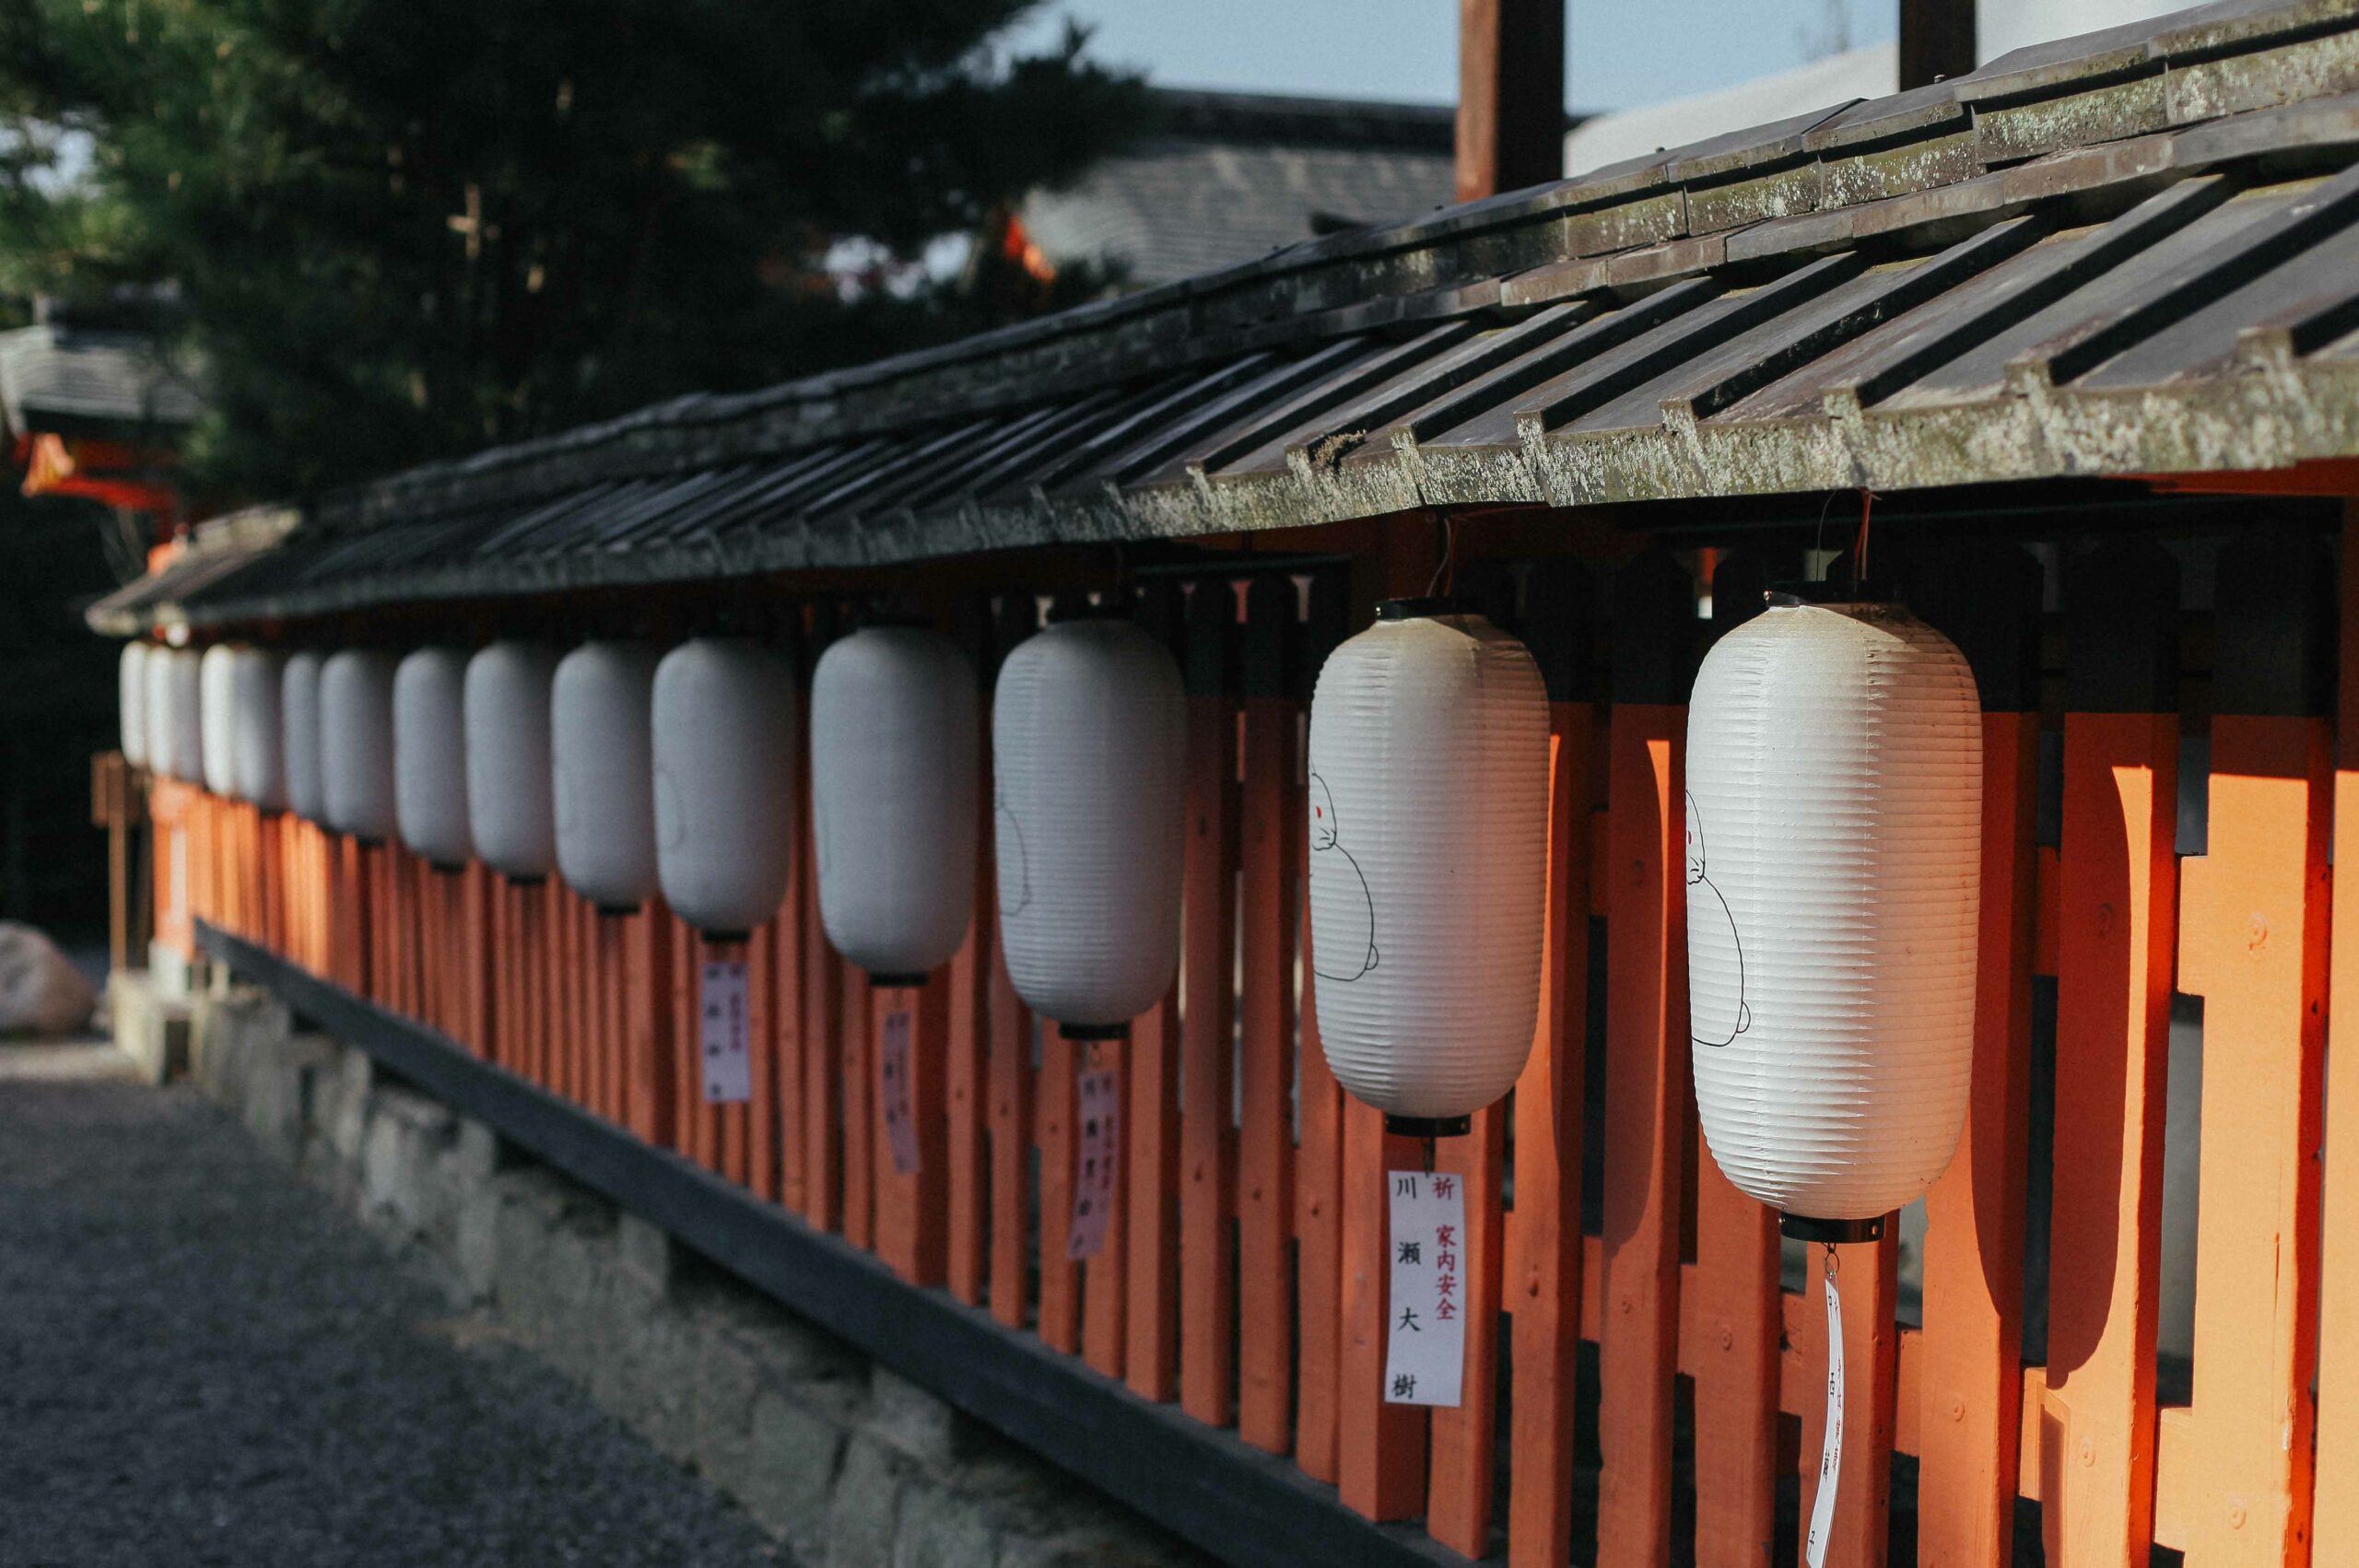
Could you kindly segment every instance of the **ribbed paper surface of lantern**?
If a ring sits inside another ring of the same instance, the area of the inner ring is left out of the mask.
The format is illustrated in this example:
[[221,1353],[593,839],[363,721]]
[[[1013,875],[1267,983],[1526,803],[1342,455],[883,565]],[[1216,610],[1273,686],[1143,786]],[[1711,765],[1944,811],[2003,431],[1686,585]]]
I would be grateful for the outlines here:
[[1941,634],[1892,606],[1778,603],[1721,638],[1701,664],[1690,707],[1686,762],[1686,907],[1695,1088],[1703,1131],[1715,1160],[1740,1190],[1790,1215],[1827,1221],[1874,1219],[1917,1199],[1949,1163],[1966,1107],[1971,1069],[1980,837],[1980,720],[1974,680],[1963,655]]
[[1054,624],[1008,654],[995,685],[993,729],[995,846],[1002,937],[1009,976],[1033,1011],[1065,1024],[1101,1028],[1125,1024],[1168,990],[1177,968],[1184,808],[1181,781],[1185,703],[1180,673],[1170,655],[1141,628],[1121,620],[1088,619]]
[[403,843],[438,868],[462,867],[474,854],[467,800],[464,698],[466,655],[453,648],[429,647],[412,650],[397,666],[393,694],[396,813]]
[[250,647],[240,649],[232,668],[233,775],[237,797],[268,810],[279,810],[288,804],[288,783],[281,708],[282,678],[280,656],[265,649]]
[[1331,654],[1317,681],[1309,735],[1309,898],[1317,1026],[1330,1065],[1346,1091],[1396,1117],[1454,1118],[1495,1102],[1513,1085],[1530,1048],[1537,1018],[1546,856],[1548,753],[1547,696],[1537,665],[1524,646],[1479,614],[1440,614],[1381,619]]
[[230,644],[216,644],[204,650],[200,664],[200,735],[203,781],[207,791],[228,799],[235,794],[235,665],[242,649]]
[[322,753],[321,681],[324,657],[316,651],[302,650],[286,659],[281,680],[282,740],[288,807],[308,821],[326,822]]
[[550,708],[557,657],[552,649],[534,642],[502,640],[484,648],[467,662],[464,692],[467,798],[470,828],[477,854],[494,869],[513,879],[534,881],[547,876],[557,864]]
[[821,912],[828,940],[847,958],[873,975],[921,977],[950,958],[963,942],[971,921],[978,847],[980,704],[975,668],[950,638],[924,628],[880,626],[860,631],[829,646],[815,671],[811,705],[814,807]]
[[392,838],[396,831],[393,702],[395,665],[391,656],[375,650],[346,649],[328,657],[323,667],[320,686],[322,782],[327,825],[334,830],[375,844]]
[[566,883],[603,909],[635,910],[659,892],[653,806],[651,708],[656,654],[643,644],[621,639],[586,642],[565,656],[557,667],[552,688],[552,746],[557,861]]
[[170,776],[184,783],[204,783],[203,720],[201,654],[195,649],[183,648],[171,650],[164,659],[165,699],[162,708],[169,742],[165,749]]
[[152,647],[145,664],[147,765],[153,774],[165,778],[177,778],[172,695],[175,658],[173,649],[160,646]]
[[799,707],[792,664],[775,651],[749,638],[698,637],[665,654],[654,676],[651,716],[654,798],[660,884],[668,905],[687,923],[710,936],[742,936],[777,916],[787,888],[796,832],[795,748]]
[[127,641],[120,656],[118,671],[119,748],[126,763],[135,768],[147,766],[148,747],[147,690],[147,667],[150,645],[141,640]]

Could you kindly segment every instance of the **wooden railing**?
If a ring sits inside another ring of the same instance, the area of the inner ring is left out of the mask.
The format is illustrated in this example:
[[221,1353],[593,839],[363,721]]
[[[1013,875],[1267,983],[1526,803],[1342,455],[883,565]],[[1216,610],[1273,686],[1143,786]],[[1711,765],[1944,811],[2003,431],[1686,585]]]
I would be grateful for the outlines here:
[[[772,1201],[1154,1399],[1293,1461],[1367,1516],[1414,1520],[1452,1550],[1520,1564],[1793,1562],[1802,1462],[1818,1452],[1826,1330],[1816,1302],[1785,1290],[1772,1218],[1722,1179],[1698,1139],[1688,1083],[1680,801],[1686,687],[1699,648],[1759,591],[1757,562],[1719,559],[1717,623],[1698,621],[1690,568],[1659,551],[1619,561],[1468,562],[1461,577],[1515,620],[1543,662],[1553,703],[1544,989],[1532,1055],[1514,1094],[1439,1151],[1468,1193],[1466,1404],[1436,1411],[1383,1403],[1385,1172],[1423,1155],[1338,1090],[1317,1046],[1316,999],[1300,951],[1306,848],[1301,749],[1309,676],[1374,573],[1208,577],[1147,595],[1189,670],[1188,842],[1181,977],[1121,1046],[1035,1032],[997,957],[989,852],[966,947],[921,989],[878,994],[827,946],[817,918],[806,806],[791,895],[747,945],[757,1071],[750,1105],[703,1106],[694,1072],[699,941],[661,907],[603,917],[555,881],[529,886],[205,797],[188,811],[194,911]],[[1895,1236],[1841,1249],[1850,1406],[1832,1562],[2008,1561],[2021,1497],[2036,1501],[2049,1562],[2142,1562],[2151,1542],[2200,1562],[2359,1561],[2359,1141],[2322,1151],[2322,1117],[2359,1120],[2359,1044],[2325,1076],[2330,971],[2359,988],[2359,916],[2329,931],[2329,828],[2359,856],[2359,811],[2330,811],[2359,773],[2323,708],[2335,643],[2319,541],[2253,535],[2220,546],[2210,614],[2185,614],[2173,557],[2144,541],[2075,558],[2052,614],[2035,557],[2010,543],[1910,554],[1915,599],[1974,659],[1986,708],[1980,990],[1971,1119],[1952,1167],[1928,1196],[1919,1322],[1904,1323]],[[2190,1398],[2162,1408],[2156,1374],[2167,1044],[2173,990],[2204,999],[2200,1232]],[[1121,1074],[1127,1126],[1115,1223],[1097,1258],[1066,1261],[1078,1071]],[[882,1020],[911,1008],[918,1171],[894,1169],[875,1091]],[[2209,731],[2209,846],[2177,852],[2181,736]],[[2344,639],[2341,737],[2359,737],[2359,638]],[[2034,1096],[2053,1097],[2053,1154],[2036,1183],[2030,1133]],[[2045,1361],[2024,1364],[2025,1276],[2046,1305]],[[2035,994],[2054,981],[2054,1050],[2035,1050]],[[1032,626],[1031,597],[1002,598],[1000,648]],[[2027,1206],[2046,1190],[2050,1245],[2027,1253]],[[1895,1524],[1895,1455],[1916,1457]]]

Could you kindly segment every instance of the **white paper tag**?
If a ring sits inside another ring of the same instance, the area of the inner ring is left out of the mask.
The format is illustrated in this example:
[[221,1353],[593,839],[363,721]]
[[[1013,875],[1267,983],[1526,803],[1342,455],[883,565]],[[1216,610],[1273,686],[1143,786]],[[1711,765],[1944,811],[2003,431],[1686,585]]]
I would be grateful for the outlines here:
[[1461,1404],[1465,1323],[1464,1199],[1460,1178],[1448,1173],[1390,1172],[1390,1299],[1384,1402],[1454,1408]]
[[747,965],[743,961],[707,961],[702,964],[701,1009],[701,1049],[703,1097],[707,1104],[742,1103],[751,1099]]
[[1824,1278],[1828,1344],[1827,1391],[1824,1443],[1805,1553],[1808,1568],[1825,1568],[1842,1457],[1845,1389],[1845,1365],[1840,1301],[1835,1276],[1830,1270]]
[[1096,1258],[1103,1248],[1114,1197],[1116,1164],[1120,1157],[1119,1076],[1113,1071],[1088,1071],[1079,1074],[1076,1086],[1081,1140],[1067,1253],[1069,1261]]
[[921,1169],[921,1158],[913,1116],[910,1076],[913,1011],[906,1006],[888,1010],[883,1021],[879,1067],[881,1112],[887,1133],[887,1143],[896,1174],[913,1175]]

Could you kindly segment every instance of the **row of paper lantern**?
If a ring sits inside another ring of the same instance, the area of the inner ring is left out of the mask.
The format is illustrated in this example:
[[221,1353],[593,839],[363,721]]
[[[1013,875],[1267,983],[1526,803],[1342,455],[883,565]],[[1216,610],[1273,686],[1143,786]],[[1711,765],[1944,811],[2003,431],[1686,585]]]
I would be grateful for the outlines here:
[[[1684,800],[1691,1033],[1698,1107],[1709,1148],[1739,1188],[1791,1214],[1825,1222],[1882,1215],[1920,1193],[1946,1164],[1964,1113],[1971,1056],[1981,765],[1973,681],[1954,646],[1892,605],[1784,600],[1719,640],[1702,665],[1690,711]],[[699,638],[662,655],[637,642],[593,641],[563,656],[528,641],[390,654],[130,650],[123,665],[124,750],[160,770],[370,839],[394,836],[440,864],[480,858],[511,877],[558,874],[603,907],[634,909],[656,894],[707,932],[741,933],[769,919],[784,897],[795,815],[796,683],[783,660],[752,641]],[[1397,602],[1328,660],[1316,686],[1309,740],[1310,963],[1320,1037],[1340,1082],[1411,1129],[1430,1131],[1505,1094],[1522,1070],[1538,1018],[1549,806],[1549,702],[1531,654],[1485,619],[1436,602]],[[1009,654],[995,686],[992,739],[999,924],[1009,975],[1027,1003],[1073,1034],[1114,1033],[1168,989],[1179,953],[1185,697],[1170,654],[1126,620],[1085,617],[1058,622]],[[833,643],[813,673],[809,738],[821,913],[830,942],[874,975],[913,979],[947,959],[964,939],[973,902],[980,743],[977,680],[964,653],[932,630],[880,626]]]

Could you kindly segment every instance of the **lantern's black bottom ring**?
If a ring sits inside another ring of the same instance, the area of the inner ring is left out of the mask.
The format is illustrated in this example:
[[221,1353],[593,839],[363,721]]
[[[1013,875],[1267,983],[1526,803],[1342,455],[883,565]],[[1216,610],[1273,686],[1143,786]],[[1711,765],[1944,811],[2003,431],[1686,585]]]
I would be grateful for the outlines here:
[[869,978],[872,987],[878,989],[909,989],[921,987],[926,984],[929,977],[923,973],[899,972],[870,972]]
[[732,930],[699,931],[699,936],[705,943],[715,946],[745,944],[750,942],[750,932]]
[[600,904],[595,907],[595,915],[606,918],[626,918],[636,916],[643,907],[640,905],[618,905]]
[[1780,1235],[1806,1242],[1845,1245],[1880,1240],[1884,1235],[1887,1216],[1848,1220],[1828,1220],[1779,1212],[1778,1220]]
[[511,886],[522,889],[537,889],[543,886],[547,879],[546,875],[523,876],[506,873],[500,873]]
[[1385,1130],[1390,1135],[1424,1139],[1466,1135],[1471,1131],[1471,1116],[1435,1117],[1408,1117],[1387,1114],[1385,1117]]
[[466,869],[465,862],[429,861],[429,869],[438,875],[446,876],[463,875]]
[[1110,1041],[1127,1039],[1129,1033],[1128,1023],[1103,1024],[1061,1023],[1058,1026],[1064,1039],[1079,1041]]

